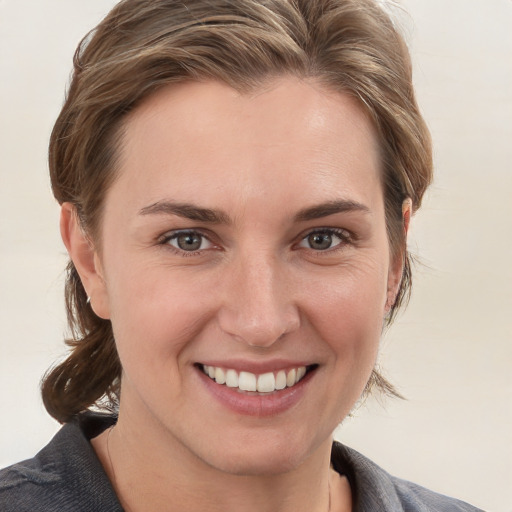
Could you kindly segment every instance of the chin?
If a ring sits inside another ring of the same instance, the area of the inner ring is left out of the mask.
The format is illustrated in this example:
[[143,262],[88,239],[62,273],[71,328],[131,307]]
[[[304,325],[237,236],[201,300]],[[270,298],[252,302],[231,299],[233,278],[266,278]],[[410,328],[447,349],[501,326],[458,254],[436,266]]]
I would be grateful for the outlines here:
[[278,454],[274,453],[264,456],[260,453],[249,454],[245,453],[241,454],[235,454],[231,457],[216,457],[211,465],[222,472],[239,476],[269,476],[278,475],[290,472],[300,465],[301,461],[299,457],[295,454],[280,453]]
[[305,443],[289,436],[285,436],[280,433],[275,439],[271,434],[262,436],[253,435],[253,439],[247,439],[241,442],[234,442],[227,445],[217,444],[214,450],[209,450],[203,459],[209,465],[223,472],[241,476],[269,476],[283,474],[294,470],[310,457],[317,447],[315,442]]

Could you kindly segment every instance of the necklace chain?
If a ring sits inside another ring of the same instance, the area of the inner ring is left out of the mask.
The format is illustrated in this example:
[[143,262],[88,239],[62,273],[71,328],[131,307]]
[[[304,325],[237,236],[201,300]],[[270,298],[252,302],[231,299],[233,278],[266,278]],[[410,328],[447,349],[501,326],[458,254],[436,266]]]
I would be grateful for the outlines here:
[[107,435],[106,445],[110,468],[112,474],[114,486],[117,490],[117,484],[115,472],[111,456],[110,449],[110,437],[114,429],[114,426],[113,426],[109,428],[109,431]]

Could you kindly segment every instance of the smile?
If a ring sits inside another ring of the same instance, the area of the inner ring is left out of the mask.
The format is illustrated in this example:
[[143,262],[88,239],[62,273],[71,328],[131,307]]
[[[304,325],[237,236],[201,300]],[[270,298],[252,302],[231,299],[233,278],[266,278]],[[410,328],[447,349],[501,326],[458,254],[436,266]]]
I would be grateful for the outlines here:
[[302,366],[286,370],[280,370],[276,372],[270,372],[258,375],[250,372],[244,371],[239,372],[233,369],[227,369],[205,365],[201,365],[202,371],[219,385],[224,385],[230,388],[236,388],[241,391],[264,393],[270,393],[292,387],[302,380],[308,371],[307,366]]

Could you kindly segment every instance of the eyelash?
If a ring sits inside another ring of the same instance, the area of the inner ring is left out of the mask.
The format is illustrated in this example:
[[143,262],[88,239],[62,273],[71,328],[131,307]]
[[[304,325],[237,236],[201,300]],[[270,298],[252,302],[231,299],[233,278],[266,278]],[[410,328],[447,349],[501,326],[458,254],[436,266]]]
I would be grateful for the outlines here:
[[315,256],[331,255],[336,252],[344,249],[349,244],[353,243],[353,236],[345,229],[325,227],[326,228],[315,228],[302,235],[298,244],[304,243],[308,237],[319,234],[337,237],[340,241],[335,245],[322,250],[323,249],[316,250],[310,247],[303,247],[306,249],[312,250],[315,254]]
[[[309,237],[316,234],[327,235],[331,237],[336,237],[341,241],[334,246],[324,249],[316,250],[310,247],[302,247],[312,251],[319,256],[325,253],[330,254],[342,250],[348,244],[353,243],[353,236],[347,230],[336,228],[315,228],[303,234],[302,234],[299,241],[295,246],[300,246]],[[183,257],[197,256],[202,254],[206,250],[210,248],[204,249],[199,249],[192,251],[188,251],[174,246],[169,243],[171,240],[175,240],[179,237],[185,235],[189,235],[197,237],[201,239],[201,246],[204,239],[215,248],[215,245],[208,236],[198,230],[190,229],[185,230],[179,230],[165,234],[158,239],[158,244],[171,250],[175,253]]]
[[208,249],[200,249],[192,251],[187,251],[174,246],[169,243],[171,240],[175,240],[179,237],[184,235],[188,235],[195,236],[201,239],[201,245],[204,240],[208,241],[213,247],[214,245],[210,238],[200,231],[192,229],[187,229],[183,230],[178,230],[173,232],[169,232],[158,239],[158,244],[172,251],[176,254],[183,257],[197,256],[202,254],[203,251]]

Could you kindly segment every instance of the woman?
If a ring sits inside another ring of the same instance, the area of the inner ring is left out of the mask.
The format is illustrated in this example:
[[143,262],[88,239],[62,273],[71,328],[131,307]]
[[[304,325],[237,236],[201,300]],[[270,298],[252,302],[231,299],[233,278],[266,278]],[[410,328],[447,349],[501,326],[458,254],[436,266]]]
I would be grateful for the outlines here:
[[[124,0],[78,48],[70,91],[50,141],[50,168],[54,195],[62,206],[61,233],[71,258],[66,291],[73,350],[67,360],[46,375],[42,394],[48,412],[66,425],[36,458],[3,470],[0,502],[4,510],[221,510],[316,511],[477,510],[470,506],[394,478],[357,453],[332,441],[333,430],[348,414],[360,396],[376,386],[391,394],[394,390],[374,369],[381,332],[406,297],[411,279],[405,240],[412,212],[418,209],[431,177],[431,141],[414,99],[407,49],[388,18],[372,0],[216,1]],[[110,400],[115,414],[92,414],[88,409]]]

